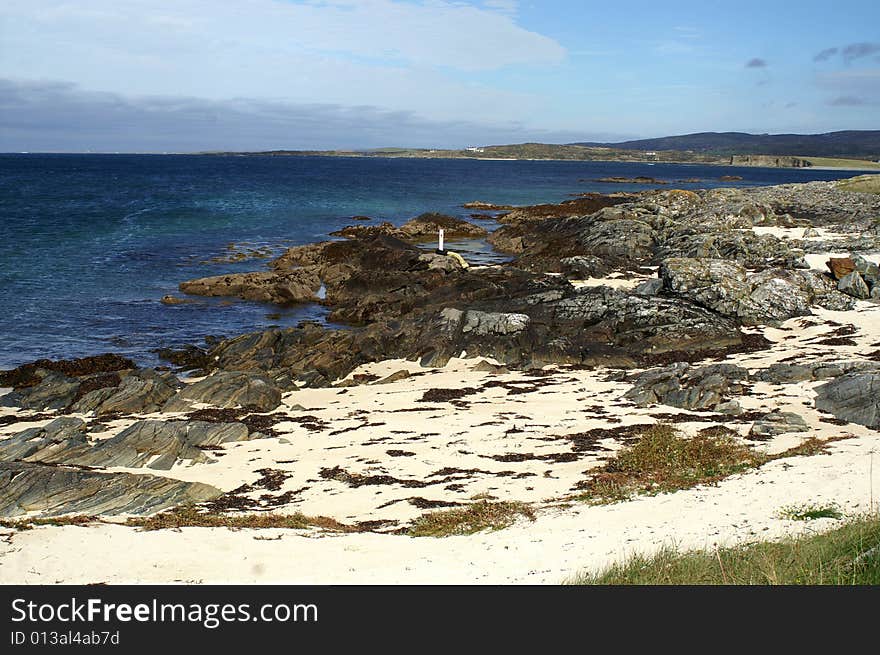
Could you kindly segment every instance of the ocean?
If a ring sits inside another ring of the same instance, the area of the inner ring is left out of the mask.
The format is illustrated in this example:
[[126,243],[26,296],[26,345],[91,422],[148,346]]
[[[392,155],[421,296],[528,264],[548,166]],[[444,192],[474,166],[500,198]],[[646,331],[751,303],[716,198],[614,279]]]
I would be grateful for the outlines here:
[[[285,307],[227,299],[206,299],[194,304],[164,305],[159,300],[166,294],[180,295],[176,286],[183,280],[231,272],[264,269],[268,259],[230,260],[235,251],[260,249],[275,257],[289,246],[324,240],[330,232],[353,223],[351,216],[361,215],[398,224],[429,210],[467,218],[472,211],[460,206],[474,200],[515,205],[562,201],[577,193],[643,190],[647,186],[599,183],[597,178],[647,176],[674,182],[669,188],[767,185],[851,177],[852,171],[723,167],[694,165],[597,162],[181,155],[74,155],[10,154],[0,158],[0,369],[42,358],[71,358],[107,352],[123,353],[145,367],[158,364],[156,348],[205,343],[206,336],[220,338],[276,326],[293,326],[305,319],[324,321],[328,310],[315,304]],[[467,245],[469,259],[489,262],[504,259],[483,242]],[[721,175],[738,175],[743,181],[721,182]],[[696,177],[700,182],[675,182]]]

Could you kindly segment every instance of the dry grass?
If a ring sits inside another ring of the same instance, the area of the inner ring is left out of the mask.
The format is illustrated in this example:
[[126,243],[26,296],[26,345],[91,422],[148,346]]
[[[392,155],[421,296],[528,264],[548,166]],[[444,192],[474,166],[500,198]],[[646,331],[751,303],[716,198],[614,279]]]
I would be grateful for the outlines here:
[[880,194],[880,175],[874,174],[869,174],[838,181],[836,184],[837,188],[847,191],[865,193]]
[[526,503],[506,501],[494,502],[486,500],[480,500],[465,507],[426,513],[414,521],[407,532],[410,536],[423,537],[439,537],[472,534],[485,529],[497,530],[510,526],[519,516],[524,516],[532,520],[536,519],[532,510]]
[[102,521],[99,517],[87,515],[72,515],[66,516],[39,518],[5,519],[0,519],[0,527],[16,529],[17,530],[27,530],[41,526],[66,526],[70,525],[79,526],[83,526]]
[[185,505],[153,516],[129,518],[124,525],[141,528],[145,530],[177,529],[187,527],[203,527],[212,528],[223,527],[235,529],[267,529],[271,528],[292,529],[318,528],[340,532],[353,532],[358,530],[327,517],[310,517],[300,513],[286,514],[263,513],[257,514],[224,514],[204,512],[194,505]]

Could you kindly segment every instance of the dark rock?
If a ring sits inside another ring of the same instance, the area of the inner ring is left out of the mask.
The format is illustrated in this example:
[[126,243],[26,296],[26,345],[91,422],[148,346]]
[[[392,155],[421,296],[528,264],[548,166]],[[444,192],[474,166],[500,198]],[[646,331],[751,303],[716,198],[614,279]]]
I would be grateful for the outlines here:
[[662,292],[664,288],[664,281],[659,278],[652,278],[642,282],[633,288],[633,293],[643,296],[655,296]]
[[313,268],[300,268],[281,273],[275,272],[259,272],[230,274],[197,279],[180,283],[179,287],[182,292],[194,295],[207,296],[230,296],[250,300],[282,304],[312,302],[316,302],[318,292],[321,286],[321,280],[317,270]]
[[67,377],[75,377],[100,373],[113,372],[136,368],[135,362],[116,354],[109,353],[100,355],[68,360],[52,360],[44,359],[25,364],[8,371],[0,371],[0,387],[10,387],[19,388],[33,386],[39,384],[43,376],[38,374],[37,370],[52,371],[62,374]]
[[33,513],[43,516],[54,516],[64,514],[106,515],[129,514],[141,515],[161,511],[180,504],[202,502],[218,497],[221,493],[219,489],[200,483],[181,482],[170,478],[126,473],[107,473],[62,466],[52,466],[22,462],[0,462],[0,517],[15,517]]
[[180,369],[187,370],[202,369],[206,368],[209,364],[210,359],[207,351],[201,348],[192,345],[188,345],[181,348],[162,348],[155,351],[159,358],[169,362]]
[[204,403],[210,406],[224,408],[246,407],[253,408],[257,411],[271,411],[280,404],[282,391],[267,377],[249,372],[233,371],[216,373],[196,382],[186,385],[173,397],[164,404],[162,411],[169,412],[189,411],[194,403]]
[[582,280],[590,278],[597,278],[606,276],[609,271],[601,258],[591,255],[583,255],[572,257],[562,258],[560,262],[562,274],[571,279],[577,279]]
[[850,422],[868,426],[880,426],[880,372],[854,373],[841,376],[816,388],[815,406],[819,410],[831,413],[836,417]]

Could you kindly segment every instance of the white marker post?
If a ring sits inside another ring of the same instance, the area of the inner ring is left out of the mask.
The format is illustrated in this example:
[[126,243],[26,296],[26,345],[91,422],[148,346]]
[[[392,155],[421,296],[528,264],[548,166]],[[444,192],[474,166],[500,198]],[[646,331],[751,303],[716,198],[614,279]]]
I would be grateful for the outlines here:
[[440,228],[439,231],[439,240],[438,251],[442,253],[444,252],[444,229]]

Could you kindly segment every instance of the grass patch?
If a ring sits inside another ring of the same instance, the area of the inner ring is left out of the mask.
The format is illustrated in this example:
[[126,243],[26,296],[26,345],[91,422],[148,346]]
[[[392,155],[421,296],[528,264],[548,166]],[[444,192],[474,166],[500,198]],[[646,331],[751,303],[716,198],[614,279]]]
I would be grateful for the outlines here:
[[828,167],[848,169],[876,169],[880,172],[880,164],[869,160],[838,158],[818,157],[805,157],[804,159],[810,162],[813,166],[820,167]]
[[837,506],[833,505],[795,505],[784,507],[780,510],[780,517],[790,520],[805,521],[823,518],[842,519],[843,515]]
[[652,557],[637,555],[598,574],[584,573],[570,580],[568,584],[607,585],[732,585],[880,585],[880,515],[869,515],[852,519],[837,529],[821,534],[789,539],[779,542],[762,542],[736,547],[719,549],[715,552],[699,551],[678,552],[674,548],[665,547]]
[[300,513],[290,514],[276,514],[270,513],[233,515],[204,512],[194,505],[183,505],[169,511],[146,517],[134,517],[127,520],[124,525],[150,530],[175,529],[187,527],[203,527],[212,528],[223,527],[235,529],[264,529],[271,528],[294,529],[321,528],[327,530],[343,532],[356,532],[357,528],[340,523],[332,518],[324,517],[311,517]]
[[670,424],[659,423],[646,429],[635,444],[621,450],[587,481],[579,486],[583,492],[576,499],[600,504],[621,501],[637,494],[653,494],[688,488],[703,483],[714,482],[730,475],[758,465],[762,456],[745,445],[738,443],[730,434],[710,432],[698,434],[692,438],[682,438]]
[[877,194],[880,194],[880,175],[874,174],[867,174],[839,181],[835,184],[837,188],[846,191]]
[[526,503],[506,501],[494,502],[486,500],[480,500],[465,507],[426,513],[416,519],[407,531],[407,535],[419,537],[441,537],[455,535],[466,535],[475,533],[485,529],[499,530],[509,526],[520,516],[524,516],[532,520],[536,519],[532,510]]
[[574,499],[595,504],[606,504],[626,500],[637,494],[656,494],[690,488],[700,484],[713,484],[733,474],[758,467],[771,461],[788,457],[814,455],[826,452],[829,444],[843,437],[833,438],[823,441],[811,437],[797,446],[775,455],[765,455],[738,441],[733,430],[703,430],[692,438],[684,438],[671,424],[659,423],[645,429],[636,443],[621,450],[589,479],[577,485],[581,492]]

